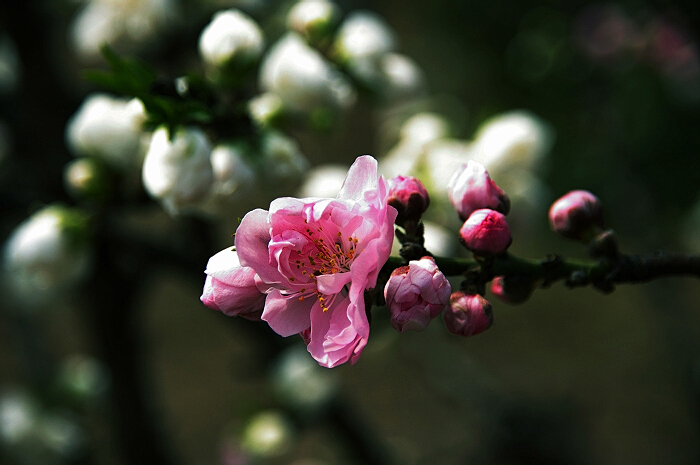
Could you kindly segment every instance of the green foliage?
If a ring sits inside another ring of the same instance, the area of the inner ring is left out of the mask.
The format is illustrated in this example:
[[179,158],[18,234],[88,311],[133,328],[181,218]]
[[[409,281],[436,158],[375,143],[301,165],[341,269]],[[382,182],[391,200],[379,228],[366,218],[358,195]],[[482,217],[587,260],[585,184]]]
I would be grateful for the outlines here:
[[84,78],[100,87],[117,94],[137,98],[143,102],[148,116],[146,127],[150,130],[160,126],[166,126],[172,136],[177,127],[185,125],[210,125],[214,117],[211,107],[208,103],[211,99],[211,91],[205,81],[200,76],[190,75],[171,81],[160,76],[149,66],[137,60],[119,56],[106,44],[101,50],[103,56],[109,68],[108,70],[87,70]]

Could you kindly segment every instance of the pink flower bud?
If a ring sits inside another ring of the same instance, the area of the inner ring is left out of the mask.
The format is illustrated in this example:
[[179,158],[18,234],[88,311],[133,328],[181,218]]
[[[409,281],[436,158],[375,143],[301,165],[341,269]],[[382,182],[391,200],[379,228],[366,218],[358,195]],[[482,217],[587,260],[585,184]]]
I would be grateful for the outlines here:
[[489,208],[507,215],[510,209],[510,200],[503,190],[491,179],[484,166],[471,160],[467,164],[463,164],[461,168],[452,176],[447,187],[450,200],[463,222],[477,209]]
[[388,204],[394,207],[399,212],[395,224],[402,225],[409,221],[418,222],[422,215],[427,209],[430,203],[429,195],[425,187],[417,178],[410,176],[402,176],[400,175],[388,180],[389,188],[389,193]]
[[241,265],[236,251],[230,247],[221,251],[210,258],[205,272],[207,275],[202,295],[200,299],[205,305],[213,309],[218,310],[229,316],[239,316],[251,320],[260,320],[265,301],[266,295],[260,292],[256,284],[257,276],[253,269]]
[[408,330],[421,331],[442,311],[449,301],[451,290],[450,284],[446,277],[438,268],[433,258],[428,256],[410,261],[408,266],[400,267],[394,270],[386,284],[384,292],[387,306],[391,314],[390,324],[400,332]]
[[487,256],[500,254],[505,252],[511,244],[512,239],[508,223],[502,213],[489,209],[480,209],[473,212],[460,229],[460,240],[465,247],[477,255]]
[[461,291],[456,291],[450,296],[449,305],[443,313],[443,318],[447,329],[450,333],[467,337],[479,334],[490,328],[493,323],[493,318],[492,307],[489,301],[478,294],[471,294]]
[[566,194],[553,203],[549,211],[549,219],[552,229],[557,233],[567,238],[576,240],[587,241],[598,231],[603,228],[602,211],[602,206],[598,198],[590,192],[583,190],[574,190]]
[[514,275],[508,276],[498,276],[492,280],[490,289],[493,294],[505,302],[512,304],[519,304],[527,301],[534,291],[533,281],[529,278],[524,276]]

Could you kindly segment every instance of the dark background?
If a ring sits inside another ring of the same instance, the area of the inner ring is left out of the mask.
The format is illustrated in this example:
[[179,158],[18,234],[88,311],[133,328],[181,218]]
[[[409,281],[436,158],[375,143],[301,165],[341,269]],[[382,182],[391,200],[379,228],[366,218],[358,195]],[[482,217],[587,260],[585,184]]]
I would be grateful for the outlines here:
[[[696,279],[680,278],[621,288],[606,297],[589,288],[569,291],[560,286],[537,292],[529,302],[516,308],[495,301],[496,325],[486,333],[470,340],[448,335],[438,319],[423,333],[397,335],[378,322],[360,363],[335,369],[344,401],[365,425],[361,429],[385,446],[398,463],[505,463],[690,464],[700,461],[700,290]],[[697,66],[700,7],[696,2],[622,2],[611,4],[566,1],[398,2],[339,2],[344,12],[364,8],[379,12],[398,33],[401,51],[414,58],[425,70],[436,105],[452,117],[458,136],[467,139],[485,118],[510,109],[527,109],[552,124],[557,136],[543,177],[554,195],[585,187],[603,199],[606,221],[619,234],[622,251],[646,253],[664,248],[690,252],[698,232],[679,233],[699,197],[700,144],[700,70]],[[125,332],[113,331],[114,344],[138,359],[134,389],[142,399],[156,431],[145,431],[144,440],[163,437],[167,454],[186,464],[217,464],[222,441],[258,409],[275,406],[264,372],[266,336],[250,323],[213,312],[199,302],[206,259],[226,236],[219,234],[186,257],[193,266],[158,264],[123,287],[130,290]],[[62,168],[71,159],[64,142],[65,124],[92,87],[80,78],[84,65],[73,56],[66,42],[66,28],[78,5],[72,3],[4,1],[0,6],[0,30],[14,39],[21,60],[21,84],[14,93],[0,97],[0,118],[8,127],[13,148],[0,166],[0,238],[4,239],[18,223],[41,204],[57,201],[72,202],[62,190]],[[72,305],[62,305],[33,322],[47,359],[34,359],[21,349],[13,319],[0,314],[0,385],[22,385],[40,393],[32,365],[53,365],[76,351],[110,359],[90,318]],[[689,65],[675,67],[647,45],[594,55],[580,38],[590,14],[612,10],[645,34],[658,23],[670,27],[690,49]],[[213,11],[187,2],[188,20],[163,46],[142,56],[167,75],[196,65],[196,38]],[[381,155],[374,123],[360,110],[349,131],[303,149],[313,161],[349,161],[363,152]],[[123,440],[112,421],[129,423],[131,391],[112,397],[105,416],[93,420],[91,462],[129,463]],[[333,432],[313,424],[303,427],[293,456],[344,464],[350,459]],[[539,220],[543,227],[520,237],[514,230],[514,252],[541,257],[550,251],[582,256],[582,250],[545,231],[546,205]],[[203,225],[170,220],[157,207],[138,212],[136,221],[161,227],[175,249],[186,249]],[[119,312],[119,302],[104,303],[105,308],[90,302],[93,313]],[[128,244],[104,245],[129,256]],[[97,285],[92,280],[84,294],[93,294]],[[105,292],[119,292],[117,282]]]

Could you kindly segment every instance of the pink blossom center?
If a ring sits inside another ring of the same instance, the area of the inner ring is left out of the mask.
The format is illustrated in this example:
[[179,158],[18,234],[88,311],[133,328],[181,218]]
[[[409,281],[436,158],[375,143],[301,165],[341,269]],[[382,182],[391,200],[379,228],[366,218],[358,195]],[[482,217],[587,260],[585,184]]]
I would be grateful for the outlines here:
[[[347,285],[351,280],[350,267],[357,253],[358,239],[353,233],[362,222],[362,218],[357,216],[342,228],[334,222],[330,214],[326,213],[317,221],[310,221],[303,218],[311,216],[308,210],[309,215],[304,214],[288,219],[293,224],[291,229],[287,229],[272,238],[270,245],[270,257],[274,256],[283,275],[287,277],[289,284],[285,294],[296,297],[301,302],[310,297],[316,297],[322,310],[326,312],[332,305],[335,296],[339,293],[347,295]],[[304,210],[312,208],[308,205]]]

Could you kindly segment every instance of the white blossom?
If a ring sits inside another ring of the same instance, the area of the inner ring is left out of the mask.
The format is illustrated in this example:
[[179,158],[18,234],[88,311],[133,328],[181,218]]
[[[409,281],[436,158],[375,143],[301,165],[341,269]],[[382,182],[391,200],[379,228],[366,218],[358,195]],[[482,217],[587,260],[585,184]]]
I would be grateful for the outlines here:
[[253,19],[235,8],[216,13],[211,21],[203,30],[199,38],[199,52],[205,63],[211,66],[220,68],[230,65],[246,66],[260,59],[264,46],[264,38],[261,29]]
[[76,212],[62,207],[50,206],[37,212],[16,227],[7,240],[3,248],[2,261],[3,282],[8,293],[15,297],[20,305],[31,307],[47,303],[84,278],[90,269],[92,255],[85,237],[86,219]]
[[496,172],[503,172],[513,168],[535,169],[541,165],[553,144],[553,132],[550,126],[538,117],[526,111],[514,111],[500,114],[484,122],[477,131],[471,151],[471,157],[476,161],[484,165],[494,177]]
[[[385,176],[390,177],[401,175],[412,175],[420,178],[423,183],[428,182],[421,177],[420,168],[423,164],[424,153],[427,147],[431,142],[445,138],[450,134],[449,123],[441,116],[434,113],[424,112],[415,115],[405,121],[400,128],[399,140],[394,147],[387,152],[386,156],[380,160],[380,170]],[[426,186],[431,194],[433,188]]]
[[99,56],[99,49],[102,44],[107,44],[113,47],[123,47],[130,51],[152,43],[158,39],[160,35],[169,30],[178,17],[177,11],[178,3],[174,0],[90,0],[78,13],[71,26],[71,37],[74,49],[81,57],[91,59]]
[[210,158],[212,147],[208,138],[202,130],[193,127],[179,128],[170,140],[168,130],[162,126],[154,132],[143,166],[142,175],[143,184],[147,192],[161,203],[167,212],[173,216],[188,208],[193,207],[208,194],[212,184],[213,176],[213,171]]
[[293,5],[287,16],[287,27],[291,30],[303,35],[308,38],[314,38],[325,33],[329,32],[339,19],[341,12],[339,7],[331,1],[325,0],[302,0]]
[[395,51],[397,41],[395,33],[381,16],[369,11],[358,10],[349,14],[339,28],[335,41],[335,48],[339,61],[347,66],[350,72],[357,78],[371,86],[375,85],[381,78],[381,68],[380,61],[385,54]]
[[307,112],[319,108],[329,108],[333,110],[346,109],[355,102],[355,91],[347,78],[316,50],[307,45],[301,37],[294,33],[288,33],[272,46],[264,57],[261,67],[259,78],[261,90],[275,93],[282,99],[284,106],[292,111]]
[[139,167],[143,157],[148,137],[142,126],[146,119],[145,109],[140,100],[119,98],[100,93],[95,93],[87,97],[77,111],[70,119],[66,127],[66,141],[69,149],[75,156],[94,156],[102,159],[113,167],[123,170],[132,170]]
[[284,104],[281,98],[277,94],[270,92],[266,92],[250,99],[247,106],[249,115],[255,123],[261,127],[267,127],[272,125],[276,119],[282,115]]
[[379,61],[379,70],[381,78],[380,87],[381,96],[388,100],[392,100],[416,97],[424,93],[426,86],[426,79],[423,71],[414,60],[405,55],[394,53],[386,53]]

